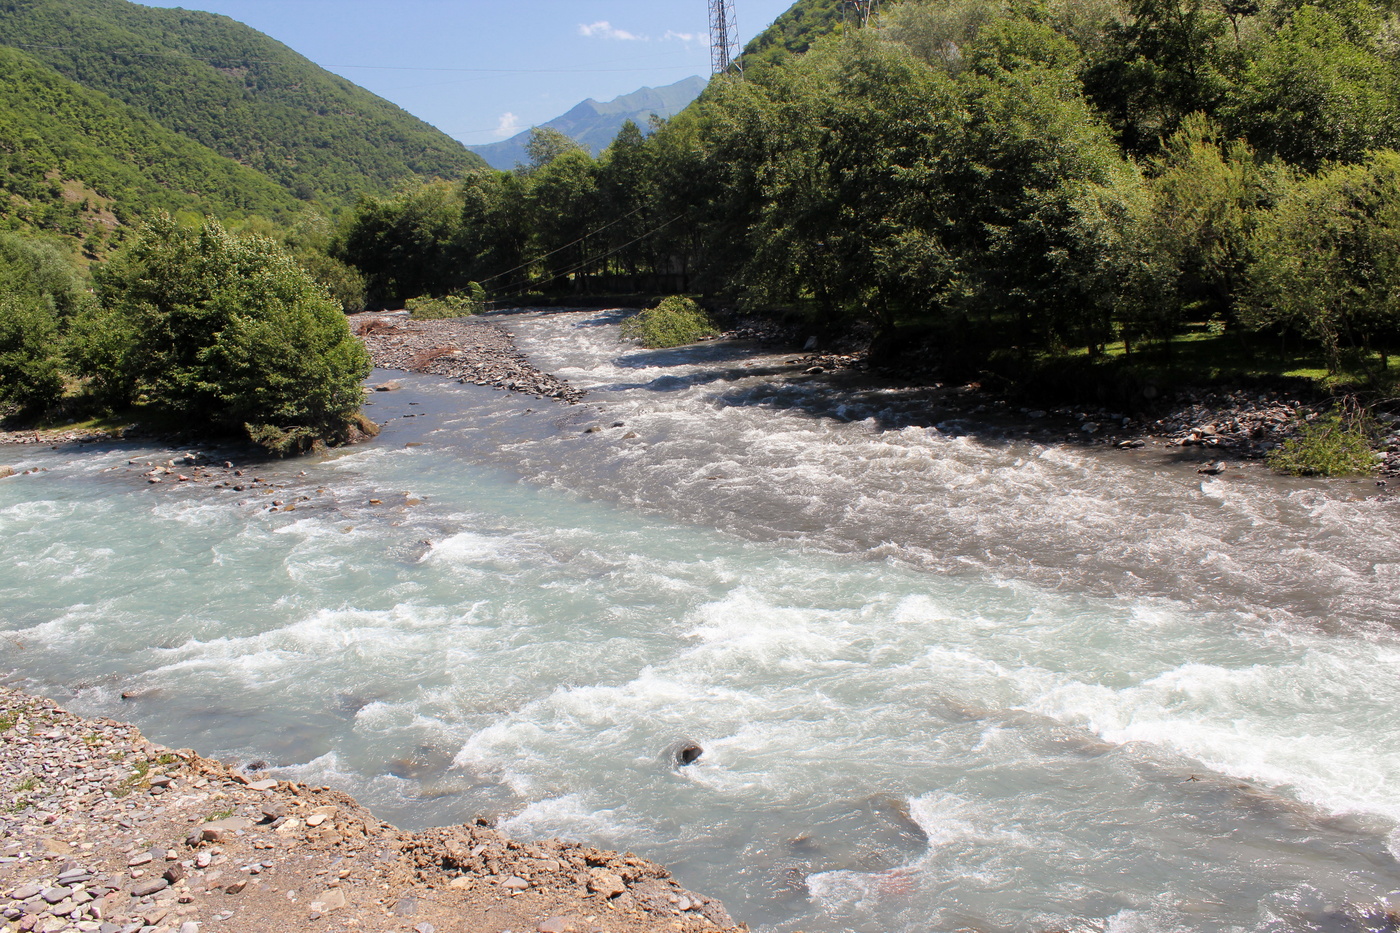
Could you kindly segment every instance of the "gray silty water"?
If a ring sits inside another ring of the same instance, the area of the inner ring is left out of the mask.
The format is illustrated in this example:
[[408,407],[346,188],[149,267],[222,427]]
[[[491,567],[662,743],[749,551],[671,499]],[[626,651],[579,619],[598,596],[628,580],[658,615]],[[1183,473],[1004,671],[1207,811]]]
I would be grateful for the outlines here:
[[[422,827],[494,812],[518,835],[567,835],[656,857],[757,927],[775,930],[1346,929],[1345,911],[1399,888],[1400,761],[1392,505],[1293,481],[1218,479],[993,435],[894,391],[832,390],[753,349],[720,344],[664,354],[628,349],[605,314],[506,317],[535,362],[592,389],[588,405],[570,407],[412,376],[369,409],[388,425],[378,442],[322,461],[258,467],[299,510],[268,513],[265,497],[208,488],[150,488],[125,464],[145,450],[23,451],[16,466],[49,471],[0,481],[0,525],[10,558],[0,573],[0,637],[10,681],[62,697],[78,708],[134,720],[159,740],[285,767],[282,774],[346,787],[391,821]],[[671,768],[662,752],[682,736],[706,747],[696,766]]]

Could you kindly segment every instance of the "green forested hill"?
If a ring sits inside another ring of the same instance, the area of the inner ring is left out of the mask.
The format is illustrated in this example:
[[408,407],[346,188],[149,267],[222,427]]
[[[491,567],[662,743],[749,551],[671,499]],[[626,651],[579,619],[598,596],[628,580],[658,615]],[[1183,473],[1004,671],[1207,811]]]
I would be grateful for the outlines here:
[[280,43],[225,16],[175,9],[150,8],[120,0],[0,0],[0,44],[17,47],[85,87],[106,93],[140,111],[158,123],[271,178],[299,198],[337,205],[352,203],[361,192],[385,192],[408,177],[453,177],[484,164],[461,144],[381,98],[322,69]]
[[805,53],[817,39],[834,31],[842,22],[842,0],[796,0],[790,8],[782,14],[765,30],[753,39],[744,49],[743,60],[746,69],[779,63],[789,55]]
[[162,127],[128,106],[101,93],[79,86],[17,49],[0,47],[0,225],[14,229],[35,228],[79,238],[101,237],[106,230],[138,213],[190,211],[227,217],[253,213],[271,217],[296,209],[298,201],[285,189],[264,176]]

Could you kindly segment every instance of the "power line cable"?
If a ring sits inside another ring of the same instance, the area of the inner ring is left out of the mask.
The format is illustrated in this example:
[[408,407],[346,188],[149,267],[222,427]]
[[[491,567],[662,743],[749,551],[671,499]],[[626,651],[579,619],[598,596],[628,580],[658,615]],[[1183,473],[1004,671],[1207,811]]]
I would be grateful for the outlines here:
[[520,290],[500,297],[503,299],[522,297],[532,289],[558,280],[574,274],[602,260],[609,258],[619,252],[657,233],[686,216],[688,212],[678,215],[647,232],[603,254],[586,258],[578,264],[551,277],[528,283]]
[[[320,65],[312,62],[324,70],[339,69],[387,70],[484,74],[598,74],[652,72],[657,68],[589,69],[550,69],[474,68],[336,64]],[[154,58],[165,57],[196,61],[216,66],[275,65],[289,64],[284,60],[207,58],[174,50],[141,51],[133,49],[105,49],[112,56],[123,55]],[[92,52],[89,48],[45,44],[0,42],[0,44],[15,48],[53,51]],[[669,70],[684,70],[679,67]]]
[[490,282],[526,268],[535,263],[568,249],[640,212],[645,207],[639,207],[599,228],[583,235],[559,248],[506,271],[482,280],[479,284]]

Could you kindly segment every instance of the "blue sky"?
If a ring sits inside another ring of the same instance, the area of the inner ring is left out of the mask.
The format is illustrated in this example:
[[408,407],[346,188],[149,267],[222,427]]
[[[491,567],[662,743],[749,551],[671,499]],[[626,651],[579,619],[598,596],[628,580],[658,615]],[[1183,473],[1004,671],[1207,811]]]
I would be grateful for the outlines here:
[[[202,10],[226,15],[272,36],[318,64],[374,92],[468,144],[490,143],[560,115],[587,97],[602,101],[648,86],[664,86],[694,74],[709,75],[708,0],[464,0],[144,0],[148,5]],[[793,0],[734,0],[743,42],[760,32],[790,5]]]

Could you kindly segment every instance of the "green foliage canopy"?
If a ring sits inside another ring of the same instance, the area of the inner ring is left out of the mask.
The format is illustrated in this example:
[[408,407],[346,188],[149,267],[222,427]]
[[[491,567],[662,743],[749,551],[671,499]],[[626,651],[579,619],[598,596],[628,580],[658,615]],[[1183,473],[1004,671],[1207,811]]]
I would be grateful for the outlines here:
[[98,276],[99,294],[124,339],[115,364],[130,399],[140,397],[173,413],[230,430],[245,427],[255,436],[264,425],[332,442],[344,441],[363,399],[360,383],[370,370],[368,355],[331,299],[284,250],[265,238],[233,236],[212,220],[196,231],[185,230],[165,218],[146,226],[139,239],[109,264]]

